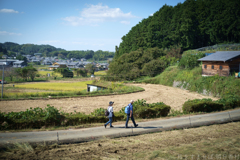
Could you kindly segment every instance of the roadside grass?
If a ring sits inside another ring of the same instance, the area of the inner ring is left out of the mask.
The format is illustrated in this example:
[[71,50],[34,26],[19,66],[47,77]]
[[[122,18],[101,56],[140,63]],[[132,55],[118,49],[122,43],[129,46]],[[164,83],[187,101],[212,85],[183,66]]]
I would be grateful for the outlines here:
[[52,145],[40,144],[36,147],[33,147],[33,152],[30,146],[30,151],[26,151],[20,146],[16,146],[5,150],[1,150],[0,158],[3,159],[72,159],[151,159],[164,159],[168,160],[185,159],[211,159],[215,160],[220,159],[240,159],[240,122],[231,122],[233,123],[219,124],[195,128],[176,130],[145,134],[136,136],[131,136],[111,139],[105,138],[99,140],[88,142],[73,144],[66,144],[60,145],[54,144]]

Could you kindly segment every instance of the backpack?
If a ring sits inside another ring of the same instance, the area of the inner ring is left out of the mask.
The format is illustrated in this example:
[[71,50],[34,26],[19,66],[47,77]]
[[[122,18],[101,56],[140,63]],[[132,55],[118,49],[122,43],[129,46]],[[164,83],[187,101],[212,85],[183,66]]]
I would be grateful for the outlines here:
[[129,105],[125,107],[125,112],[126,114],[130,114],[130,106]]
[[109,113],[108,108],[105,112],[105,116],[109,116]]

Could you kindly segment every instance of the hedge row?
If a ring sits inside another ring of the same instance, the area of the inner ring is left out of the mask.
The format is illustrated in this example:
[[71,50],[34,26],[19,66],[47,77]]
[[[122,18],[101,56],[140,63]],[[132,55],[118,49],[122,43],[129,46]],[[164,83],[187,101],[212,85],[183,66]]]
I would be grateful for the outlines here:
[[214,101],[211,99],[198,99],[190,100],[186,101],[183,105],[182,110],[187,113],[196,112],[206,112],[219,111],[236,108],[236,107],[240,107],[240,98],[236,96],[230,95],[226,96],[228,97],[224,97],[216,101]]
[[[0,130],[15,129],[19,129],[34,128],[38,129],[42,127],[57,126],[62,126],[77,125],[91,123],[104,123],[108,120],[106,116],[104,116],[105,109],[102,108],[94,110],[91,114],[88,115],[80,112],[70,113],[58,112],[60,111],[52,106],[48,105],[44,110],[38,107],[33,109],[31,107],[29,110],[18,112],[2,113],[0,112]],[[167,116],[171,108],[163,103],[146,104],[144,100],[139,100],[134,103],[134,114],[135,118],[152,118],[164,116]],[[112,120],[117,121],[126,120],[126,115],[124,112],[125,106],[118,112],[114,112],[115,118]]]

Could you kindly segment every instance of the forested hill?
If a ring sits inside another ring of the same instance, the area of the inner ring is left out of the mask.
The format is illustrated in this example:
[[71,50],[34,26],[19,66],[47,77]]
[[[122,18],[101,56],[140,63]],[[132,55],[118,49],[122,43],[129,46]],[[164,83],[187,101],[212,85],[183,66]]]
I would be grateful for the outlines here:
[[73,58],[82,59],[80,58],[99,60],[106,60],[109,58],[113,58],[115,54],[114,52],[104,51],[100,50],[96,51],[90,50],[83,51],[85,50],[67,51],[65,50],[60,48],[56,48],[50,45],[42,45],[28,44],[24,44],[20,45],[16,43],[8,42],[4,42],[6,43],[0,43],[0,58],[2,54],[6,54],[11,57],[16,56],[16,53],[23,55],[28,54],[32,55],[35,53],[42,53],[42,56],[52,57],[56,56],[60,58]]
[[233,42],[240,43],[240,0],[187,0],[183,3],[180,3],[174,7],[165,5],[158,10],[154,15],[142,20],[140,23],[133,27],[126,35],[122,37],[122,41],[119,46],[119,49],[116,45],[116,58],[125,53],[128,53],[132,51],[135,51],[140,48],[146,49],[155,47],[162,48],[167,48],[173,45],[179,45],[183,50],[199,48],[205,46],[221,43],[229,42]]
[[28,44],[24,44],[20,45],[16,43],[10,42],[6,42],[4,43],[0,43],[0,45],[3,49],[4,48],[9,51],[25,54],[29,54],[33,55],[35,53],[48,53],[54,51],[62,51],[60,50],[64,51],[64,49],[58,48],[56,48],[50,45],[42,45]]

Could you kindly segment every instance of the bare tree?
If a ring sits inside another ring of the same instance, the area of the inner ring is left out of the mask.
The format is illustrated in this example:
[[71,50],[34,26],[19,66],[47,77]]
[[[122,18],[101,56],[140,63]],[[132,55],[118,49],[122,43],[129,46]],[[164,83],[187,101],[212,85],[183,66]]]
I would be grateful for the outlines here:
[[15,68],[6,68],[4,72],[5,76],[5,77],[9,77],[10,81],[13,81],[13,78],[17,76],[17,73]]

